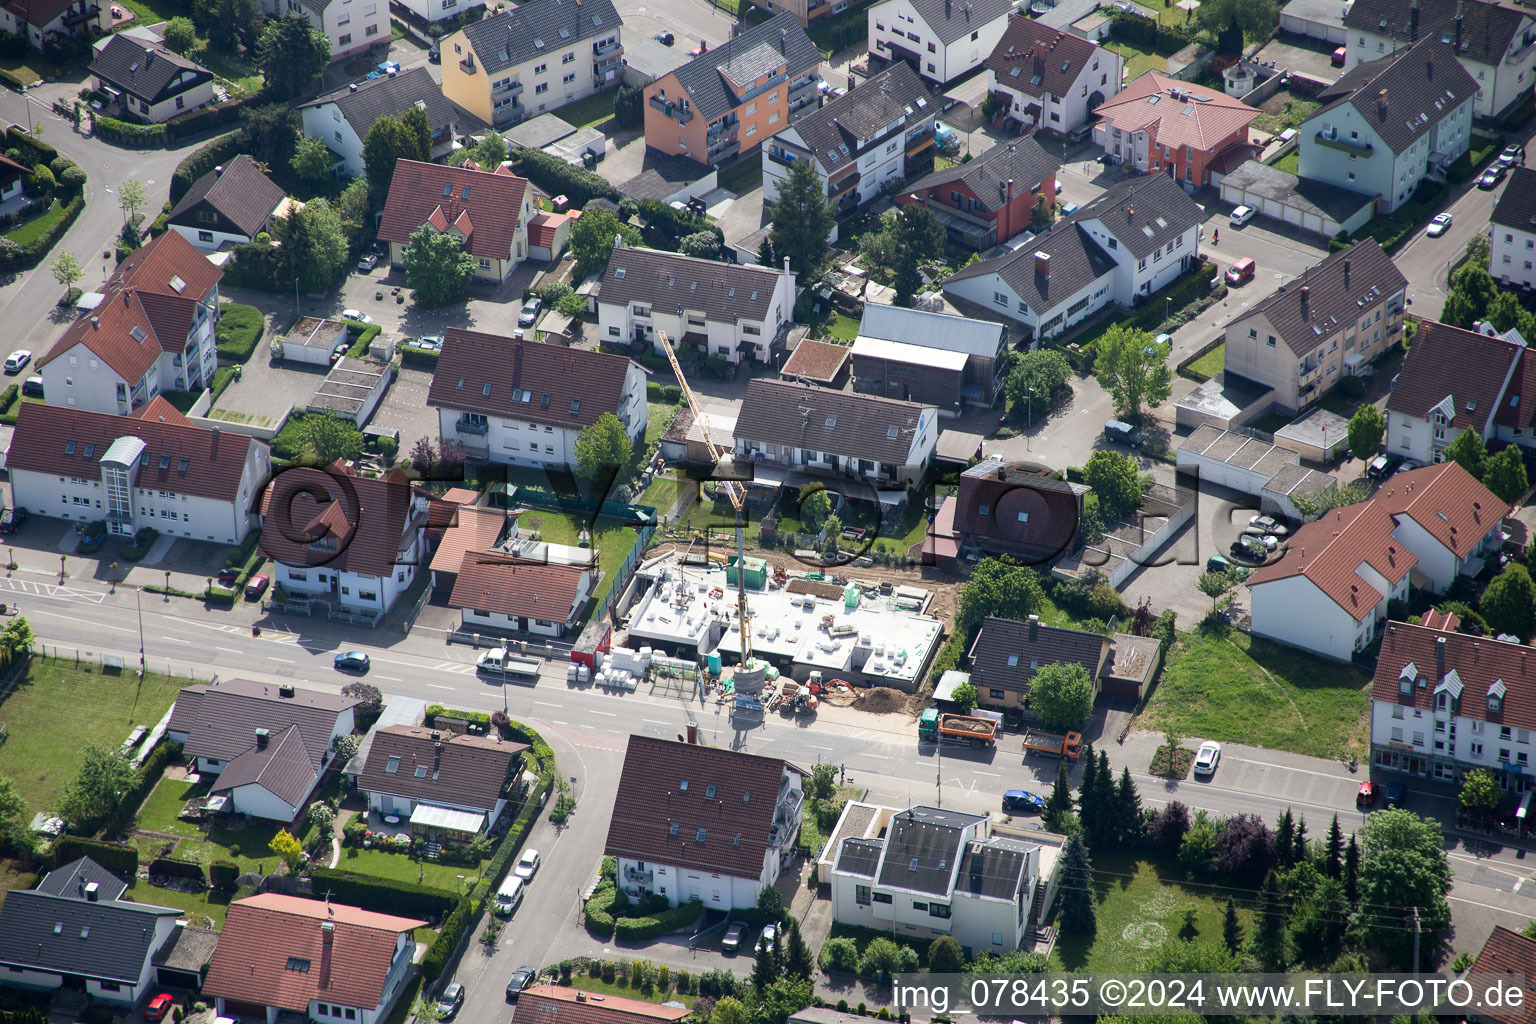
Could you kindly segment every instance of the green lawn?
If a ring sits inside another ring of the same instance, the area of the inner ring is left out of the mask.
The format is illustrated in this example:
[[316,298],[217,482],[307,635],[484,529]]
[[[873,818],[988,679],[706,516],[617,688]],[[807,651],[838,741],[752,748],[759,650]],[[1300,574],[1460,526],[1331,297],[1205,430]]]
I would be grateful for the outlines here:
[[552,113],[578,128],[595,126],[611,118],[614,111],[614,91],[608,90],[556,109]]
[[116,750],[136,725],[153,726],[173,702],[179,689],[193,681],[150,672],[139,689],[135,671],[104,675],[102,669],[64,659],[34,658],[16,691],[0,705],[0,721],[9,731],[9,737],[0,748],[0,774],[10,779],[33,812],[50,808],[80,767],[86,745],[93,743]]
[[192,893],[152,886],[147,881],[137,880],[128,888],[127,898],[135,902],[176,908],[186,912],[190,925],[222,929],[230,900],[230,894],[207,891]]
[[1224,368],[1224,342],[1188,365],[1189,369],[1209,379],[1222,372]]
[[56,198],[47,211],[4,234],[18,245],[27,246],[41,238],[52,226],[64,218],[63,207]]
[[825,332],[833,338],[850,342],[856,340],[861,321],[840,313],[835,313],[824,325]]
[[1148,70],[1154,70],[1160,73],[1167,72],[1167,58],[1143,51],[1124,42],[1106,42],[1105,46],[1122,57],[1126,72],[1125,81],[1130,82],[1134,81]]
[[[611,518],[599,517],[591,527],[600,566],[604,574],[593,595],[594,602],[601,600],[613,586],[617,569],[635,542],[637,535],[636,530]],[[520,529],[527,530],[537,529],[543,542],[577,546],[580,532],[587,522],[569,514],[549,509],[537,508],[524,513],[520,521]]]
[[459,891],[459,874],[464,875],[464,890],[468,890],[480,878],[480,870],[462,865],[451,865],[413,859],[405,854],[353,847],[344,847],[337,869],[414,884],[420,882],[426,885],[449,891]]
[[197,839],[202,839],[202,830],[196,823],[179,819],[178,814],[197,785],[183,780],[164,778],[157,785],[155,789],[139,810],[136,823],[137,827]]
[[1278,134],[1288,129],[1297,128],[1320,106],[1314,101],[1293,99],[1285,102],[1283,111],[1278,114],[1262,113],[1252,121],[1252,125],[1261,131],[1273,134]]
[[1160,730],[1171,726],[1182,735],[1235,742],[1328,758],[1365,757],[1367,750],[1370,676],[1361,670],[1222,628],[1202,628],[1179,635],[1146,711],[1145,727]]
[[1299,174],[1299,147],[1293,149],[1277,160],[1271,165],[1277,169],[1292,174]]
[[[0,58],[0,67],[29,83],[39,82],[51,76],[58,76],[59,68],[41,54],[29,51],[24,56]],[[41,107],[35,107],[34,111],[40,111]]]
[[571,988],[583,991],[661,1003],[674,1001],[691,1008],[699,996],[678,994],[674,989],[664,992],[655,989],[650,996],[644,995],[640,989],[630,987],[626,978],[622,984],[618,981],[610,982],[581,973],[572,975]]
[[[1185,908],[1195,909],[1196,941],[1220,943],[1227,890],[1213,885],[1185,886],[1182,873],[1165,873],[1158,865],[1125,854],[1117,853],[1094,859],[1097,928],[1093,937],[1063,933],[1051,955],[1066,971],[1139,972],[1149,956],[1169,938],[1182,936]],[[1252,893],[1234,892],[1239,920],[1248,934],[1252,933],[1251,912],[1245,906],[1252,902]]]
[[245,93],[253,93],[261,89],[264,83],[262,73],[253,60],[241,55],[222,53],[205,47],[195,53],[195,59],[216,75],[232,83]]
[[751,154],[719,173],[719,186],[739,195],[762,187],[763,176],[762,165],[760,155]]
[[655,476],[638,500],[637,504],[654,507],[660,515],[668,515],[681,493],[682,481],[670,472]]

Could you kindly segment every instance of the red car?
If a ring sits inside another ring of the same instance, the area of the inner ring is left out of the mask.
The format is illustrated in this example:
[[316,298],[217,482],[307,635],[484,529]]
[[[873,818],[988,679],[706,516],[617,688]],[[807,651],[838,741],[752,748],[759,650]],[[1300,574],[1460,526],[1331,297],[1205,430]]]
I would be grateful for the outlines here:
[[1364,808],[1369,808],[1373,806],[1382,788],[1379,784],[1369,781],[1361,783],[1357,793],[1357,807]]
[[145,1011],[145,1021],[159,1021],[165,1018],[171,1010],[174,1000],[171,994],[162,992],[154,996],[147,1005]]
[[260,598],[270,583],[270,576],[264,573],[253,576],[249,581],[245,589],[245,596],[247,600],[255,600]]

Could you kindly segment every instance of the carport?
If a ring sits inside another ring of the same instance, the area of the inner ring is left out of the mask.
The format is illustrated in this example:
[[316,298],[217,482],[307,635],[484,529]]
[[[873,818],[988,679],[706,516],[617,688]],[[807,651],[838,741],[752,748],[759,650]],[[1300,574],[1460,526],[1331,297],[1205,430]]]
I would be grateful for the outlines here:
[[1281,8],[1279,16],[1279,30],[1338,45],[1345,44],[1347,40],[1347,32],[1342,20],[1352,5],[1352,0],[1292,0]]
[[1354,233],[1370,221],[1374,208],[1374,198],[1310,179],[1305,179],[1254,160],[1249,160],[1227,174],[1220,185],[1222,199],[1234,205],[1246,205],[1265,216],[1330,238],[1342,231]]

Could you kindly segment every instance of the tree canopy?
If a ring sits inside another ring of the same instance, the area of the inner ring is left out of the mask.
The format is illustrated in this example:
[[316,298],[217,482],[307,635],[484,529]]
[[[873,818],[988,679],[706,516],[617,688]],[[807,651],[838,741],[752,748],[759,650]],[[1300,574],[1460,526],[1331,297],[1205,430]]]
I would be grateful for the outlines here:
[[575,448],[577,471],[589,480],[605,480],[628,464],[632,453],[632,444],[623,424],[612,412],[604,412],[597,420],[579,433]]
[[769,236],[773,251],[779,258],[789,257],[791,269],[802,278],[820,267],[829,247],[827,239],[836,223],[835,211],[826,198],[824,185],[809,160],[796,160],[791,164],[788,175],[779,183],[777,199],[764,202],[764,208],[773,225]]
[[1084,482],[1092,488],[1106,517],[1119,518],[1134,512],[1140,505],[1145,488],[1136,462],[1128,456],[1108,449],[1101,449],[1092,454],[1082,469]]
[[570,249],[576,259],[575,276],[580,279],[603,270],[613,250],[616,236],[622,236],[626,247],[642,244],[639,230],[619,220],[612,212],[601,209],[588,209],[572,226],[569,242]]
[[1479,606],[1479,612],[1488,625],[1497,632],[1513,634],[1525,641],[1532,637],[1536,624],[1536,611],[1536,587],[1526,567],[1518,562],[1510,562],[1486,587]]
[[1018,566],[989,556],[980,561],[961,590],[955,628],[957,632],[972,636],[986,616],[996,616],[1025,621],[1029,614],[1037,612],[1044,604],[1045,596],[1037,574],[1029,568]]
[[298,434],[305,460],[321,467],[329,466],[338,459],[353,460],[361,454],[364,446],[363,436],[352,423],[328,412],[307,414],[299,425]]
[[365,138],[363,156],[370,197],[375,209],[381,209],[386,201],[396,165],[399,160],[429,161],[431,157],[431,134],[424,112],[413,108],[402,115],[383,115],[374,121]]
[[889,274],[896,292],[896,306],[910,306],[921,281],[919,263],[943,252],[946,237],[944,227],[926,206],[912,204],[899,206],[885,216],[878,231],[866,233],[859,241],[859,250],[871,267],[881,268]]
[[461,298],[475,274],[475,258],[464,249],[462,241],[456,235],[440,232],[430,224],[422,224],[411,233],[409,243],[401,256],[407,282],[414,292],[416,301],[427,307],[438,307]]
[[1358,917],[1368,948],[1379,951],[1401,967],[1409,965],[1413,936],[1409,923],[1411,908],[1417,908],[1424,950],[1433,950],[1451,922],[1447,895],[1452,880],[1440,825],[1401,809],[1387,809],[1370,813],[1358,833],[1361,850]]
[[1501,501],[1512,504],[1518,500],[1529,487],[1529,481],[1519,445],[1510,444],[1484,461],[1482,481],[1486,487],[1499,497]]
[[262,31],[257,50],[257,63],[262,68],[265,94],[275,100],[287,100],[301,92],[311,80],[323,72],[330,60],[330,43],[325,33],[312,27],[306,18],[294,15],[268,19]]
[[1109,329],[1098,342],[1098,352],[1094,365],[1094,374],[1099,383],[1112,396],[1118,415],[1132,422],[1139,421],[1143,408],[1159,404],[1167,399],[1171,391],[1172,374],[1163,348],[1155,344],[1153,335],[1146,331],[1120,324]]
[[1483,465],[1487,455],[1485,443],[1478,431],[1471,429],[1464,429],[1444,448],[1444,458],[1457,462],[1475,478],[1481,479],[1483,472]]
[[1030,709],[1048,729],[1063,731],[1077,729],[1092,713],[1094,698],[1093,682],[1082,664],[1073,662],[1042,665],[1029,680],[1028,703]]
[[82,766],[66,787],[57,807],[58,814],[76,830],[89,834],[95,830],[117,806],[135,778],[135,770],[126,756],[117,750],[92,743],[85,748]]
[[281,243],[280,255],[284,281],[295,277],[304,292],[325,292],[333,288],[349,264],[348,244],[340,219],[327,200],[317,197],[286,217],[276,220],[273,225],[273,238]]
[[1368,462],[1376,457],[1386,428],[1385,419],[1381,412],[1374,404],[1368,402],[1361,405],[1350,419],[1347,430],[1347,436],[1351,454],[1357,459]]
[[1028,420],[1037,415],[1044,416],[1053,405],[1056,394],[1067,385],[1072,373],[1071,365],[1059,350],[1051,347],[1019,354],[1005,380],[1004,386],[1011,412],[1016,418],[1023,411]]

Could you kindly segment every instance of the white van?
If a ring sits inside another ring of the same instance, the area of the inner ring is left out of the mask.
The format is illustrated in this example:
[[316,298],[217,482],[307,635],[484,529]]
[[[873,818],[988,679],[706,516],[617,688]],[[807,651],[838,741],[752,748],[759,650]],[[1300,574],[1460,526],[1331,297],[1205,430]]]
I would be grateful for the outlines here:
[[524,889],[524,880],[515,876],[509,876],[504,882],[496,895],[496,904],[493,912],[500,916],[511,916],[519,906],[523,897]]

